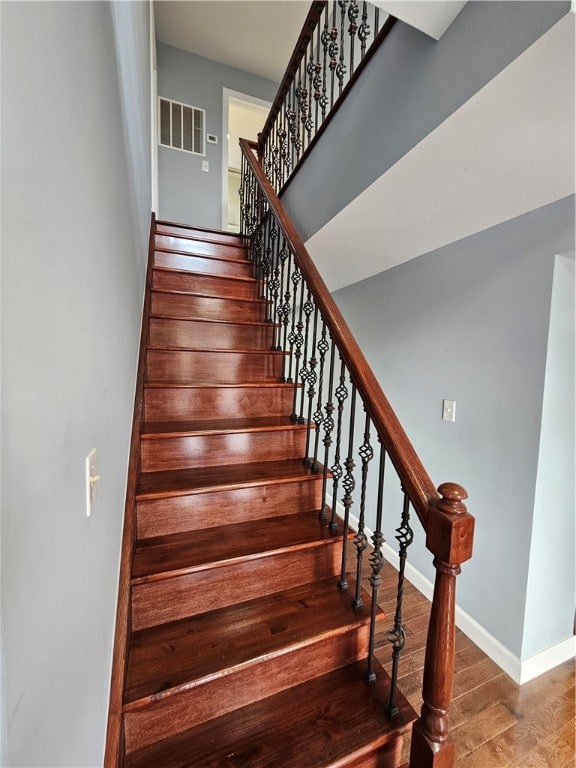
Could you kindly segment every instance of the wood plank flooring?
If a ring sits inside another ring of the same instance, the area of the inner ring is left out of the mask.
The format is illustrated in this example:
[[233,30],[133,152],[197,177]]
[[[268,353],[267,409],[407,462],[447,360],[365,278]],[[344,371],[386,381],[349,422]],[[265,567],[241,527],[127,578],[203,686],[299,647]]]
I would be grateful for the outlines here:
[[[450,712],[450,725],[456,747],[456,768],[575,768],[575,660],[568,661],[536,679],[519,687],[461,631],[457,629],[453,702]],[[399,688],[414,708],[419,711],[429,606],[430,602],[410,584],[405,582],[404,614],[407,637],[406,648],[400,665]],[[395,595],[396,573],[390,565],[385,566],[379,603],[389,617]],[[389,673],[391,649],[386,639],[388,624],[387,620],[380,625],[377,637],[377,658]],[[408,763],[409,743],[409,738],[405,742],[402,764]],[[369,591],[368,580],[364,579],[363,585]]]

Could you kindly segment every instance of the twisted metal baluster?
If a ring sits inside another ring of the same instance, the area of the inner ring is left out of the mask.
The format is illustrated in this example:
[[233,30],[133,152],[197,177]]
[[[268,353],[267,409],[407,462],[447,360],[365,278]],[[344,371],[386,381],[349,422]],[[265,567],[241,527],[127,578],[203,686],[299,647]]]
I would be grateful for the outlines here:
[[397,717],[399,712],[395,699],[396,693],[400,655],[405,645],[406,637],[402,622],[404,578],[407,550],[413,540],[413,533],[410,522],[409,498],[403,487],[404,497],[401,525],[396,529],[396,538],[399,543],[399,563],[396,608],[393,629],[389,631],[388,640],[393,646],[391,684],[389,701],[386,710],[389,718]]
[[[324,319],[322,319],[322,326],[321,337],[317,345],[320,356],[318,396],[315,413],[313,417],[316,424],[314,455],[311,467],[313,473],[319,473],[318,454],[320,435],[320,425],[324,424],[324,430],[326,433],[326,423],[322,410],[322,400],[324,384],[324,373],[326,352],[331,348],[326,338],[327,328]],[[332,341],[332,350],[329,380],[329,384],[328,403],[330,403],[332,396],[333,362],[333,354],[334,344]],[[330,418],[331,412],[327,404],[325,409],[327,418]],[[322,509],[324,509],[325,500],[323,491],[323,498]]]
[[[330,361],[328,391],[328,399],[325,407],[326,415],[323,422],[324,434],[323,445],[324,443],[324,465],[322,491],[321,519],[326,519],[326,499],[328,478],[327,477],[327,470],[329,459],[329,453],[332,442],[332,434],[334,427],[333,411],[334,413],[333,394],[334,371],[336,343],[332,340],[330,348]],[[332,505],[332,519],[329,525],[331,532],[335,533],[338,529],[333,526],[335,511],[334,495]],[[318,441],[317,439],[315,450],[315,462],[317,461]]]
[[279,317],[279,309],[281,298],[281,266],[279,253],[280,237],[274,243],[274,248],[272,257],[273,261],[273,267],[270,284],[273,301],[273,306],[270,307],[271,311],[270,322],[273,323],[273,333],[272,350],[276,351],[280,349],[280,341],[282,328],[281,323],[277,321]]
[[[290,293],[286,299],[286,290],[289,290],[289,264],[288,267],[288,275],[286,275],[286,262],[289,258],[289,252],[286,246],[285,238],[282,235],[282,245],[279,244],[278,262],[280,266],[279,293],[279,302],[277,310],[277,315],[279,323],[277,351],[286,350],[287,328],[290,312]],[[281,381],[285,381],[285,368],[286,356],[283,354],[283,364]]]
[[[337,409],[338,413],[337,420],[336,444],[335,449],[334,462],[331,469],[333,480],[333,491],[332,495],[333,499],[331,518],[329,526],[333,533],[337,532],[338,528],[336,521],[336,506],[335,501],[337,497],[339,481],[343,474],[343,468],[341,462],[341,438],[344,406],[348,393],[345,382],[345,373],[346,371],[344,362],[340,356],[341,365],[340,370],[339,383],[335,391],[336,399],[338,403]],[[327,464],[327,459],[325,456],[325,464]]]
[[328,49],[328,53],[330,58],[329,66],[331,74],[330,94],[330,109],[332,109],[334,102],[335,70],[338,63],[337,59],[338,53],[338,30],[336,26],[336,6],[337,0],[333,0],[332,27],[330,31],[330,41]]
[[282,312],[282,322],[284,327],[283,334],[283,340],[281,348],[284,353],[283,355],[282,376],[281,381],[285,383],[292,383],[291,375],[286,370],[288,362],[290,360],[290,372],[291,370],[291,356],[286,354],[288,350],[288,327],[292,308],[290,288],[291,280],[292,258],[292,251],[287,249],[284,240],[284,250],[280,253],[288,255],[281,255],[282,262],[284,267],[286,259],[287,258],[285,290],[283,297]]
[[[298,423],[297,404],[298,381],[301,376],[300,371],[300,359],[302,355],[302,347],[304,343],[304,337],[302,333],[304,326],[302,319],[304,299],[304,281],[301,276],[297,266],[296,270],[300,284],[300,297],[298,315],[298,321],[296,324],[296,332],[293,339],[295,364],[293,403],[293,411],[291,415],[291,419],[292,423]],[[296,302],[296,287],[295,285],[294,296]],[[304,384],[302,388],[304,391]]]
[[[316,394],[316,383],[318,379],[316,368],[318,361],[316,358],[316,340],[318,337],[318,307],[314,306],[314,318],[312,336],[312,356],[309,362],[310,366],[308,376],[308,414],[306,434],[306,464],[313,464],[309,454],[310,448],[310,431],[312,428],[312,410],[314,403],[314,397]],[[314,418],[315,429],[317,434],[321,424],[322,420],[322,411],[320,411],[320,423]],[[318,387],[319,397],[322,390]]]
[[321,26],[319,21],[316,31],[317,34],[315,56],[316,54],[316,62],[314,65],[314,76],[312,80],[313,93],[315,104],[314,135],[318,131],[319,108],[319,101],[321,97],[321,91],[322,79],[321,75],[322,67],[320,61],[321,31]]
[[338,63],[336,69],[336,74],[339,84],[339,96],[342,92],[344,79],[346,72],[346,66],[344,62],[344,50],[345,28],[346,6],[349,0],[337,0],[341,10],[340,27],[340,53]]
[[360,510],[358,526],[358,530],[354,540],[357,551],[356,588],[356,593],[351,605],[357,609],[363,606],[363,601],[361,595],[361,587],[362,569],[364,552],[369,544],[365,532],[365,513],[366,489],[369,463],[372,459],[374,454],[370,441],[370,433],[371,421],[367,412],[366,414],[364,436],[364,440],[358,451],[361,458],[361,491]]
[[[347,556],[347,544],[350,510],[353,504],[352,493],[355,487],[355,481],[353,472],[355,465],[353,454],[356,401],[356,388],[352,381],[352,389],[350,409],[349,435],[348,444],[348,454],[344,464],[346,471],[342,484],[345,494],[342,500],[344,508],[343,535],[343,542],[341,572],[338,584],[341,591],[347,590],[349,587],[346,576]],[[334,499],[332,504],[335,505]]]
[[329,101],[327,94],[327,76],[326,78],[327,62],[328,47],[330,40],[330,34],[328,24],[328,6],[325,7],[324,14],[324,27],[321,35],[321,39],[323,51],[322,80],[322,93],[319,101],[322,114],[322,123],[325,119],[326,115],[326,109]]
[[363,5],[362,20],[358,30],[358,36],[361,43],[361,52],[360,57],[361,61],[363,60],[366,52],[366,46],[367,40],[370,34],[370,26],[368,23],[368,15],[367,4],[365,0],[364,0]]
[[307,394],[307,384],[308,390],[314,386],[316,376],[312,366],[310,368],[308,363],[314,360],[314,368],[316,364],[313,350],[311,360],[308,359],[309,353],[309,343],[310,317],[315,308],[309,287],[307,290],[307,298],[302,308],[305,318],[304,331],[304,346],[303,365],[301,369],[300,376],[302,383],[300,410],[298,418],[298,424],[305,424],[304,409],[305,398]]
[[[290,357],[288,377],[287,381],[295,384],[294,391],[294,404],[292,418],[294,421],[295,413],[295,406],[297,387],[297,380],[298,374],[296,356],[296,341],[301,330],[298,329],[296,318],[297,293],[299,285],[301,281],[301,275],[297,265],[294,262],[294,270],[290,278],[293,286],[293,296],[291,318],[291,329],[288,337],[288,341],[290,345]],[[293,365],[296,370],[296,374],[294,378],[292,374]]]
[[372,588],[371,603],[371,612],[366,679],[370,684],[376,680],[376,675],[374,671],[374,659],[375,637],[378,592],[381,581],[381,573],[384,562],[382,547],[384,540],[382,532],[383,498],[383,492],[386,454],[384,446],[380,443],[380,453],[377,504],[376,526],[372,537],[373,549],[368,561],[372,570],[369,580]]
[[357,22],[359,14],[359,8],[357,0],[350,0],[350,4],[348,10],[348,19],[350,23],[349,25],[348,32],[350,36],[350,50],[349,71],[349,75],[352,76],[354,69],[354,56],[355,38],[358,27]]

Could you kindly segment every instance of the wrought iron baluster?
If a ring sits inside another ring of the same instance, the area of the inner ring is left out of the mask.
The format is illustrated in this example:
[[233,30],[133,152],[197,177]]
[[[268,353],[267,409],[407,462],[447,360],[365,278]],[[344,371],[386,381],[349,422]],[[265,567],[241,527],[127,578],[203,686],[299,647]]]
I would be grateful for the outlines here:
[[[311,435],[313,402],[316,392],[316,385],[318,378],[316,371],[318,361],[316,357],[317,341],[317,332],[319,311],[317,306],[314,306],[313,332],[312,339],[311,356],[309,362],[308,385],[308,403],[307,426],[305,459],[307,464],[311,464],[312,460],[310,456],[310,443]],[[319,431],[322,418],[322,414],[320,410],[320,422],[316,421],[317,413],[314,414],[314,421],[316,434]],[[321,386],[319,386],[319,393],[321,393]]]
[[350,4],[348,8],[348,19],[350,23],[348,30],[350,37],[350,48],[349,71],[349,75],[352,76],[355,66],[354,58],[355,38],[358,27],[357,21],[359,14],[359,8],[357,0],[350,0]]
[[[287,329],[290,313],[290,295],[289,288],[290,262],[286,263],[290,256],[284,236],[281,237],[281,246],[279,241],[278,263],[280,264],[279,297],[279,302],[277,310],[277,315],[279,323],[277,351],[286,350],[287,346]],[[286,372],[285,368],[286,360],[286,355],[283,355],[282,375],[281,380],[286,382]]]
[[[343,542],[341,572],[338,584],[339,588],[343,591],[349,588],[348,582],[346,577],[347,557],[347,541],[348,535],[350,510],[353,504],[352,492],[354,491],[355,485],[354,472],[355,464],[353,456],[356,401],[356,387],[352,382],[352,389],[350,409],[349,434],[348,443],[348,453],[344,465],[346,472],[342,484],[345,494],[342,500],[344,508],[343,535]],[[335,507],[335,501],[333,498],[333,504]]]
[[[304,326],[302,319],[304,299],[304,281],[297,266],[293,274],[294,289],[294,318],[296,310],[296,284],[300,283],[300,296],[298,314],[298,321],[295,325],[295,332],[291,334],[292,338],[291,343],[294,352],[295,366],[294,382],[293,405],[293,411],[291,417],[291,422],[298,423],[297,405],[298,381],[300,377],[300,359],[302,355],[302,347],[304,343],[304,337],[302,333]],[[304,384],[302,387],[304,391]]]
[[[324,447],[324,455],[322,493],[322,500],[320,518],[324,520],[327,519],[326,506],[327,485],[328,481],[327,474],[327,470],[329,459],[330,447],[332,443],[332,434],[334,427],[334,421],[333,416],[334,408],[333,397],[334,371],[336,348],[335,343],[332,339],[330,346],[323,335],[326,350],[330,347],[330,358],[328,392],[328,397],[325,409],[326,415],[323,421],[324,437],[323,441]],[[335,504],[336,495],[333,495],[330,529],[333,533],[337,531],[337,526],[334,526]],[[313,469],[315,466],[318,473],[317,457],[319,445],[319,433],[316,440]],[[319,395],[318,410],[321,415],[321,400]],[[322,361],[322,370],[324,366],[324,361]],[[322,391],[323,385],[318,388]]]
[[337,58],[338,54],[338,30],[336,26],[336,8],[337,0],[333,0],[333,4],[332,27],[330,31],[330,41],[328,49],[328,53],[330,58],[329,66],[331,74],[330,95],[330,109],[332,109],[334,102],[335,72],[338,62]]
[[366,677],[368,682],[372,683],[377,679],[374,669],[375,628],[376,624],[377,603],[379,587],[381,583],[381,573],[384,562],[382,547],[384,540],[382,532],[383,500],[383,494],[386,452],[384,446],[380,442],[380,451],[377,504],[376,524],[372,538],[373,549],[368,561],[372,570],[369,581],[372,588],[370,629],[368,649],[368,656]]
[[[327,327],[323,318],[321,336],[317,346],[320,356],[318,395],[315,413],[313,418],[316,424],[316,429],[314,451],[313,459],[311,467],[313,473],[318,473],[319,469],[318,460],[318,454],[320,435],[320,425],[323,425],[325,433],[327,424],[325,420],[330,418],[333,410],[333,403],[330,411],[326,405],[326,419],[324,417],[322,410],[322,404],[324,384],[324,372],[326,352],[331,348],[331,358],[329,380],[328,403],[331,403],[332,395],[334,358],[334,343],[330,346],[326,338],[327,332]],[[323,496],[322,509],[324,509],[325,503],[325,489],[323,486]]]
[[388,640],[393,645],[392,660],[392,668],[390,696],[387,708],[387,713],[390,718],[398,717],[399,711],[395,700],[397,684],[399,660],[401,653],[405,645],[405,633],[402,622],[404,579],[405,568],[407,556],[407,550],[413,540],[413,533],[410,523],[410,504],[408,496],[404,488],[404,497],[401,524],[396,530],[396,538],[399,544],[399,562],[396,607],[393,629],[389,633]]
[[363,5],[362,20],[358,30],[358,36],[361,43],[361,47],[360,60],[363,61],[366,51],[366,43],[368,38],[370,34],[370,26],[368,23],[368,15],[367,4],[365,0],[364,0]]
[[295,402],[297,390],[297,378],[298,372],[293,378],[293,365],[296,369],[296,341],[298,334],[296,315],[297,309],[297,292],[301,279],[301,275],[296,264],[294,262],[294,268],[290,276],[290,280],[293,287],[293,300],[291,306],[291,328],[288,337],[290,348],[289,368],[287,381],[291,383],[295,383],[294,394],[294,402],[292,418],[295,416]]
[[307,286],[307,297],[302,308],[305,317],[304,328],[304,342],[303,365],[300,372],[300,377],[302,381],[302,385],[300,407],[300,412],[298,418],[298,424],[305,424],[304,413],[304,405],[307,392],[307,383],[309,388],[312,383],[312,369],[308,367],[309,346],[310,317],[314,309],[314,304],[312,300],[310,289]]
[[[331,469],[333,481],[333,489],[332,496],[333,500],[331,518],[329,526],[332,532],[337,532],[338,528],[336,521],[336,502],[338,491],[339,482],[343,474],[343,468],[341,462],[341,443],[344,405],[348,395],[348,391],[346,387],[345,376],[346,370],[344,362],[340,356],[340,369],[339,382],[335,392],[336,399],[338,404],[337,409],[337,425],[334,461]],[[325,457],[325,464],[327,464],[327,457]]]
[[322,67],[320,62],[321,30],[321,26],[319,21],[316,31],[317,34],[315,54],[314,75],[312,83],[315,106],[314,133],[315,135],[318,129],[319,109],[319,101],[321,97],[321,93],[322,79],[321,75]]
[[337,0],[340,7],[340,53],[338,63],[336,67],[336,74],[339,86],[339,96],[342,92],[344,79],[346,72],[346,66],[344,61],[345,51],[344,52],[345,30],[346,6],[349,0]]
[[378,6],[375,6],[374,11],[374,38],[378,35],[379,29],[379,14],[380,10]]
[[305,69],[308,75],[308,82],[307,91],[308,95],[307,114],[305,125],[307,136],[307,145],[309,145],[312,137],[312,130],[314,127],[314,123],[312,119],[312,107],[313,85],[313,79],[315,70],[315,66],[313,58],[313,47],[310,43],[309,52],[309,57]]
[[354,543],[357,551],[356,592],[352,604],[355,609],[362,607],[363,603],[361,595],[361,589],[362,569],[364,552],[368,546],[368,542],[365,530],[365,515],[366,493],[368,470],[368,466],[373,457],[374,453],[370,441],[370,433],[371,421],[367,412],[366,414],[364,436],[364,440],[359,449],[359,453],[361,460],[361,490],[360,509],[358,527],[357,533],[354,539]]
[[272,350],[277,350],[279,346],[281,327],[277,322],[279,302],[280,292],[280,278],[279,237],[274,237],[273,242],[271,279],[270,282],[271,296],[272,300],[268,307],[269,322],[274,323],[273,332]]
[[322,123],[326,116],[326,111],[328,103],[327,88],[327,62],[328,48],[330,40],[330,35],[328,23],[329,6],[327,5],[324,11],[324,25],[321,38],[323,54],[322,75],[322,93],[320,99],[320,106],[322,114]]

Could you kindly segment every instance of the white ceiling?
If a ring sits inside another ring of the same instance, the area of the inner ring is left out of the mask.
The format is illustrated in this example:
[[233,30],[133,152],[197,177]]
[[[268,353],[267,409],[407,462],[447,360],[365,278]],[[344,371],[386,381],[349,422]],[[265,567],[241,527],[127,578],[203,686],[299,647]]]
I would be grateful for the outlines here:
[[308,0],[154,0],[156,35],[157,40],[280,83],[310,7]]
[[[574,73],[575,15],[570,12],[542,37],[315,234],[306,244],[330,290],[362,280],[403,262],[574,193],[575,189]],[[348,258],[351,253],[359,254],[353,259]]]

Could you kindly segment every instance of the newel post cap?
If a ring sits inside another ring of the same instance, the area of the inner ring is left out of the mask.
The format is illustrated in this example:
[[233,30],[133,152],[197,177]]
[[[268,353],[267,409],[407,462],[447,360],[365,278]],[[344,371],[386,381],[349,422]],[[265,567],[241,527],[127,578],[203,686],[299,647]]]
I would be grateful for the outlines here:
[[437,502],[437,507],[448,514],[461,514],[466,512],[466,506],[461,502],[468,497],[467,491],[461,486],[455,483],[447,482],[440,485],[437,489],[442,498]]
[[474,519],[468,512],[463,500],[468,498],[466,490],[461,486],[455,483],[448,482],[438,486],[438,491],[441,497],[431,509],[427,535],[427,548],[441,561],[448,564],[459,564],[471,558],[474,527]]

